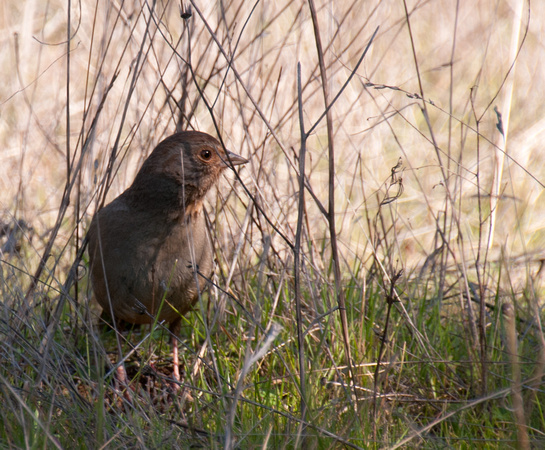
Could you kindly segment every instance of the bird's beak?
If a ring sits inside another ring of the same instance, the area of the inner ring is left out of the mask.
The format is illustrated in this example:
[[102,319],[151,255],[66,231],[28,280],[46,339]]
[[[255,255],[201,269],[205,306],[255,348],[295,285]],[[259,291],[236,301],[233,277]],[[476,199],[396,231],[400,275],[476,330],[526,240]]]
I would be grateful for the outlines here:
[[229,151],[226,151],[226,161],[225,161],[228,166],[233,165],[231,166],[236,166],[245,164],[249,162],[249,160],[234,153]]

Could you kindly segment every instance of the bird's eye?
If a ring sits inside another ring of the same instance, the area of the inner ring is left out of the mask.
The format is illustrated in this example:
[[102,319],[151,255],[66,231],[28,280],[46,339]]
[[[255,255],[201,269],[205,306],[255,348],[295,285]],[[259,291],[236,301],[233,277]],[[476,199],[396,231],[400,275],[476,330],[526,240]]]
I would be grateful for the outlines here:
[[212,151],[208,149],[205,149],[200,152],[200,157],[205,161],[209,161],[212,157]]

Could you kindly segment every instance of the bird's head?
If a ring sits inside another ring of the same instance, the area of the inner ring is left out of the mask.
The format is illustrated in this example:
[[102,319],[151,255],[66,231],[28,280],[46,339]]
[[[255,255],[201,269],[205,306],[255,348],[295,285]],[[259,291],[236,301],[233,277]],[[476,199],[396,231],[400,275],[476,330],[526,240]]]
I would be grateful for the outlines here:
[[166,197],[174,194],[187,210],[186,214],[196,212],[201,209],[203,197],[217,181],[225,168],[246,164],[248,160],[227,150],[213,137],[205,133],[194,131],[184,131],[175,134],[165,139],[157,146],[143,164],[130,189],[141,193],[143,189],[151,196]]

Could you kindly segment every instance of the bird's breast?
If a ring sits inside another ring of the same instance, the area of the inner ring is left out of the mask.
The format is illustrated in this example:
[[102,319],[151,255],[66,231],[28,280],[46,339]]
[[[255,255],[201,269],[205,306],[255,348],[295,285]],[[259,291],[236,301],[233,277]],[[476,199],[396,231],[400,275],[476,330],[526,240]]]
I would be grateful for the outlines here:
[[[119,209],[115,216],[109,214],[99,218],[99,224],[94,224],[90,247],[92,268],[91,273],[97,299],[102,307],[109,310],[111,301],[116,317],[134,323],[148,323],[160,311],[159,319],[171,322],[191,309],[198,298],[198,294],[206,285],[213,268],[212,248],[205,220],[203,215],[194,216],[189,220],[170,220],[163,215],[158,214],[144,216]],[[97,245],[99,235],[101,239],[101,246]]]

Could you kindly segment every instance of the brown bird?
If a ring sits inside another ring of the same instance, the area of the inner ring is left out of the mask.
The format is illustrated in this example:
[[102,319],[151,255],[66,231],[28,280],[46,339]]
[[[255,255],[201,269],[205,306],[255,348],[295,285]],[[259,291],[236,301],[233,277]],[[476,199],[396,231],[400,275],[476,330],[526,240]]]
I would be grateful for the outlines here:
[[[158,145],[144,163],[131,186],[118,197],[95,214],[88,231],[91,280],[96,298],[104,310],[112,315],[115,321],[120,319],[135,324],[152,323],[156,318],[170,324],[173,355],[173,378],[180,382],[177,335],[180,327],[181,317],[193,307],[212,272],[213,266],[212,248],[203,211],[203,198],[227,167],[245,164],[248,160],[224,149],[216,139],[205,133],[194,131],[184,131],[170,136]],[[122,364],[118,370],[118,376],[126,383],[127,377]]]

